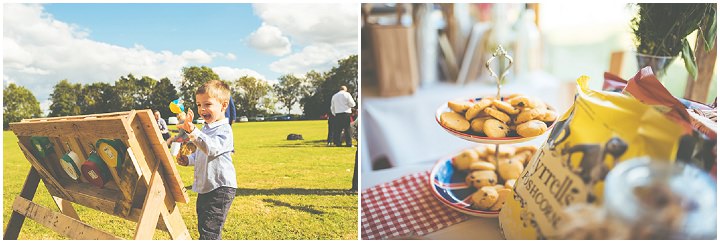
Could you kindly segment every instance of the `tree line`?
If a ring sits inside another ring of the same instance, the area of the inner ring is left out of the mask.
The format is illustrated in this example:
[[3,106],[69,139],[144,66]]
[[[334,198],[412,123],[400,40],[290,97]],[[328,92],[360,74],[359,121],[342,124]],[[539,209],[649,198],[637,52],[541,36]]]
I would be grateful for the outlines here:
[[[65,79],[60,81],[53,87],[53,91],[49,98],[51,102],[49,117],[80,115],[146,109],[159,110],[163,117],[174,116],[168,107],[169,103],[182,96],[185,107],[195,107],[195,90],[204,83],[212,79],[222,80],[211,68],[204,66],[182,67],[182,77],[179,83],[179,89],[166,77],[158,80],[145,76],[137,77],[132,74],[122,76],[112,84],[101,82],[86,84],[72,83]],[[276,112],[275,105],[279,102],[289,115],[294,104],[300,104],[305,119],[316,119],[329,112],[330,99],[341,85],[346,84],[357,101],[357,55],[353,55],[339,61],[331,70],[322,73],[311,70],[301,78],[290,74],[281,75],[277,84],[271,85],[265,81],[249,76],[244,76],[232,81],[221,80],[229,85],[238,116],[255,116],[259,114],[271,114]],[[26,118],[37,118],[43,116],[37,99],[28,88],[11,83],[4,89],[3,128],[7,130],[10,122],[16,122]]]

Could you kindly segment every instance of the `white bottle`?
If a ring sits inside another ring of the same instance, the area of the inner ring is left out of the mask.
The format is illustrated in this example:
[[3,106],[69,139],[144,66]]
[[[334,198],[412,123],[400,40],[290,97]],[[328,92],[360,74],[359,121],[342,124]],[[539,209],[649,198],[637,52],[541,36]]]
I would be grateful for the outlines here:
[[535,14],[533,10],[527,8],[520,17],[516,25],[516,45],[514,69],[517,75],[519,75],[538,70],[542,68],[542,58],[541,54],[542,50],[542,45],[539,31],[534,22]]

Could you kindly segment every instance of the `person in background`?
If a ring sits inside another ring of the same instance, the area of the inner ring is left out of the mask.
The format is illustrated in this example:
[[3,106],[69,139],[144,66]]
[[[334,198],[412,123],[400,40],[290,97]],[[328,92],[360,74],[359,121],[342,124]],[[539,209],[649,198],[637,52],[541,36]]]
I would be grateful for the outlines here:
[[350,116],[353,108],[356,104],[351,95],[347,90],[347,86],[341,86],[339,91],[334,95],[332,96],[331,103],[331,113],[335,116],[334,123],[333,142],[335,146],[341,146],[342,142],[341,133],[342,135],[343,130],[345,131],[344,136],[347,147],[352,147],[352,143],[350,123],[351,121]]
[[160,129],[162,136],[164,140],[168,140],[170,137],[170,133],[166,122],[161,116],[160,112],[156,110],[154,113],[155,118],[158,124],[158,128]]
[[327,115],[328,125],[328,129],[327,142],[327,146],[331,146],[333,144],[334,138],[333,134],[334,132],[334,117],[331,112],[329,112],[325,115]]
[[236,118],[236,108],[231,95],[229,99],[229,104],[227,109],[225,113],[226,118],[228,118],[229,119],[229,123],[231,126],[234,122]]

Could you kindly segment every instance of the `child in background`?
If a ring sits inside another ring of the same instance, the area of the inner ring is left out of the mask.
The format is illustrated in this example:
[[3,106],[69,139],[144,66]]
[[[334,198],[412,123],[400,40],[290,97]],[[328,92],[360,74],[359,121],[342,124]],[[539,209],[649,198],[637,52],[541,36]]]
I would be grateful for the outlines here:
[[237,186],[235,169],[231,157],[234,145],[232,130],[225,116],[225,112],[229,104],[230,91],[228,85],[218,80],[212,80],[199,87],[196,93],[196,102],[198,106],[198,114],[205,120],[206,125],[199,129],[192,123],[194,115],[190,108],[184,123],[178,125],[178,127],[188,133],[190,139],[197,147],[196,151],[188,156],[180,155],[177,163],[185,166],[189,165],[194,166],[194,178],[192,190],[198,193],[196,208],[198,219],[199,240],[220,240],[222,228],[235,195]]

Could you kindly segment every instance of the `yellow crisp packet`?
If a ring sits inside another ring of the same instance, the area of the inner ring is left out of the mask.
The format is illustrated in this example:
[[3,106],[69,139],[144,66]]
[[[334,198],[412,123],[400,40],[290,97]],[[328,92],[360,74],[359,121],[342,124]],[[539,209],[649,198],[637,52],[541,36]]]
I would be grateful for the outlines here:
[[685,135],[683,128],[652,107],[644,104],[632,97],[618,93],[590,90],[587,83],[590,77],[582,76],[577,79],[578,91],[574,104],[556,123],[547,140],[533,157],[518,179],[513,189],[514,197],[506,202],[499,215],[500,226],[506,239],[512,240],[523,239],[554,239],[564,216],[563,210],[571,204],[588,202],[601,205],[603,201],[603,192],[605,176],[617,163],[633,158],[646,156],[661,161],[675,161],[681,138]]

